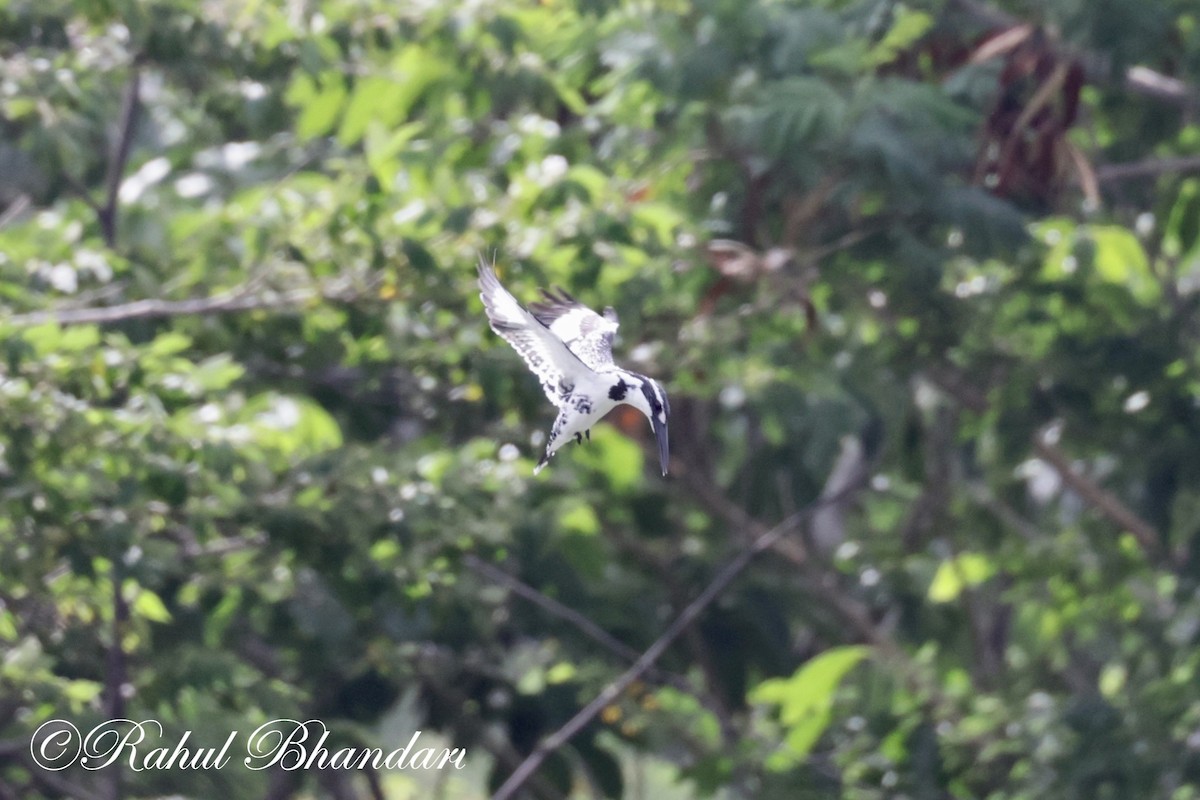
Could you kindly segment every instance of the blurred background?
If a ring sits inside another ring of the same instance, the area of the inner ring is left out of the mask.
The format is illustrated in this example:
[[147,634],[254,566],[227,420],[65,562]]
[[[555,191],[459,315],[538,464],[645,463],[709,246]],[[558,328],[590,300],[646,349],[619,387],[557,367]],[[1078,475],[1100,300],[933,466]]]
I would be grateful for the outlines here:
[[[1187,0],[541,0],[238,0],[4,0],[0,19],[0,798],[482,798],[656,641],[713,579],[781,520],[779,540],[746,564],[656,661],[549,756],[517,796],[533,798],[1155,798],[1200,798],[1200,118],[1200,11]],[[552,284],[621,315],[617,363],[661,379],[671,396],[671,475],[661,479],[646,419],[619,412],[532,477],[554,412],[516,354],[487,328],[474,277],[477,254],[495,255],[504,282],[524,302]],[[431,743],[468,749],[464,771],[243,770],[40,770],[30,760],[30,735],[52,717],[88,727],[119,717],[160,720],[169,739],[211,745],[277,717],[324,720],[334,746],[402,747],[416,729]]]

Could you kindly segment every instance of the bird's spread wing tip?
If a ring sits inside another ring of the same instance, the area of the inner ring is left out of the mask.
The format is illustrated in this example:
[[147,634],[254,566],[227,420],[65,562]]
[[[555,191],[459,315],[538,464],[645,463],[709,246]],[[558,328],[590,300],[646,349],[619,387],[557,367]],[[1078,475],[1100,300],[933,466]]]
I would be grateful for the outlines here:
[[489,262],[482,251],[478,252],[477,271],[482,276],[488,274],[495,275],[495,265],[496,261],[493,256],[492,260]]
[[561,406],[565,395],[575,383],[578,372],[586,366],[563,340],[520,304],[502,284],[491,266],[481,257],[478,267],[480,294],[491,328],[514,348],[538,378],[547,397],[554,405]]

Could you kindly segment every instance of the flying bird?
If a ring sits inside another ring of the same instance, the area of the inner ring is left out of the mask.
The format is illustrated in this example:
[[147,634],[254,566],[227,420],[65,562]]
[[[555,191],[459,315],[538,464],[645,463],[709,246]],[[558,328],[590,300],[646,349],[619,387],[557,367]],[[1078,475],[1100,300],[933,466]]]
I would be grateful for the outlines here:
[[556,452],[572,439],[581,444],[585,435],[590,440],[591,426],[622,402],[642,412],[649,420],[657,441],[662,473],[666,476],[669,456],[667,427],[670,404],[659,382],[615,365],[612,359],[612,342],[619,325],[616,314],[610,306],[601,316],[561,289],[553,291],[542,290],[544,302],[530,304],[528,311],[500,283],[492,267],[480,258],[478,269],[480,293],[492,329],[512,346],[539,380],[546,395],[558,410],[544,454],[535,468],[536,475]]

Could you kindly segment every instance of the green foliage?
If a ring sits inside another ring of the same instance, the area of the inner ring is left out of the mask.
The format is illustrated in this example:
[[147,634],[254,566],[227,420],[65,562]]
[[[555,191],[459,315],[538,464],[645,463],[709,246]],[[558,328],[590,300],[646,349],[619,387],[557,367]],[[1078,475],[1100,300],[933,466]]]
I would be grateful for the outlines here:
[[[14,3],[0,9],[0,796],[369,797],[367,776],[247,771],[38,771],[26,759],[30,735],[46,720],[159,719],[170,736],[213,742],[275,718],[322,719],[342,745],[400,747],[417,728],[469,753],[466,775],[383,774],[385,796],[483,796],[624,670],[759,532],[824,495],[828,503],[747,567],[644,675],[544,763],[529,796],[968,797],[1191,798],[1200,779],[1200,481],[1196,291],[1200,283],[1200,135],[1188,116],[1200,71],[1196,13],[1179,2],[997,2],[981,15],[978,3],[730,0],[389,3],[378,0]],[[663,380],[671,397],[672,475],[661,480],[644,418],[617,414],[532,477],[552,411],[515,354],[486,328],[471,266],[482,252],[522,300],[553,284],[622,315],[617,361]]]
[[754,702],[779,706],[780,722],[786,730],[783,749],[766,760],[768,769],[782,771],[794,767],[809,754],[830,722],[835,690],[847,672],[870,653],[867,647],[859,646],[844,646],[829,649],[808,662],[789,678],[774,678],[763,681],[750,694],[749,699]]
[[951,602],[959,598],[964,590],[982,583],[994,574],[994,568],[983,555],[972,553],[963,553],[940,564],[929,587],[928,596],[930,600],[940,603]]

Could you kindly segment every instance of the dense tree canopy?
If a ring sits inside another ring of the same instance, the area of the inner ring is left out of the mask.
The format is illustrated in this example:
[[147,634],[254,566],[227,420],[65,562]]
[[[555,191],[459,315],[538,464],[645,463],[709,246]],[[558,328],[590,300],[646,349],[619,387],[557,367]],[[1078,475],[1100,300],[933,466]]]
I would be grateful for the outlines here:
[[[488,797],[1200,798],[1200,35],[1200,14],[1189,0],[668,0],[418,1],[5,0],[0,18],[0,797]],[[482,252],[522,301],[553,284],[622,316],[617,361],[662,380],[671,396],[671,474],[661,479],[646,419],[623,409],[533,477],[553,412],[518,357],[486,327],[473,264]],[[44,721],[65,718],[83,730],[117,718],[161,721],[165,739],[215,743],[274,719],[322,720],[337,746],[401,747],[415,729],[467,752],[466,770],[249,770],[238,757],[222,770],[40,769],[29,741]]]

